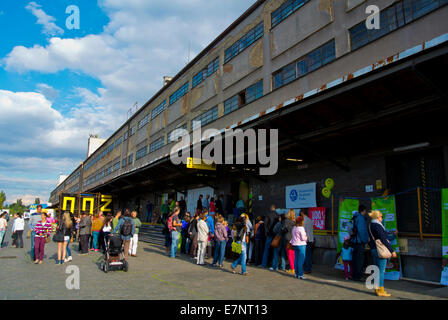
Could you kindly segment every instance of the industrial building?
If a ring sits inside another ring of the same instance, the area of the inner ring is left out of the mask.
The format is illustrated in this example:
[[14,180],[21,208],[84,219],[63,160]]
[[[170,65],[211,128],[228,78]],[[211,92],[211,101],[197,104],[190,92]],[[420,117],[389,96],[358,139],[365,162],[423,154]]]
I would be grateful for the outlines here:
[[[325,229],[316,235],[314,263],[335,264],[339,197],[358,197],[362,199],[395,193],[399,237],[406,245],[401,254],[403,277],[439,282],[442,262],[441,243],[442,236],[440,188],[448,187],[448,136],[445,123],[448,116],[447,78],[448,62],[448,0],[259,0],[246,11],[183,69],[169,81],[99,147],[52,192],[49,201],[57,205],[61,193],[99,192],[112,195],[114,208],[135,208],[145,222],[149,203],[156,213],[165,198],[185,195],[190,212],[194,208],[199,194],[229,194],[248,203],[251,194],[253,216],[264,215],[273,203],[279,208],[285,208],[286,186],[313,182],[317,184],[317,206],[326,208]],[[192,132],[192,121],[201,121],[203,130],[213,128],[223,131],[230,128],[279,129],[278,159],[278,172],[271,176],[258,175],[258,165],[217,165],[216,170],[199,170],[172,164],[168,155],[175,144],[168,135],[179,127]],[[366,8],[371,4],[380,8],[380,29],[366,29]],[[334,179],[333,197],[326,198],[321,192],[327,178]],[[369,207],[371,202],[362,200]]]

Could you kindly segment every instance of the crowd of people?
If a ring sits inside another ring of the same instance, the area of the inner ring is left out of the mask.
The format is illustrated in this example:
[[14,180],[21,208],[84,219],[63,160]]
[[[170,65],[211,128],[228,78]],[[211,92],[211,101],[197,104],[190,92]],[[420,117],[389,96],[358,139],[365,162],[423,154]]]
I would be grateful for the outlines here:
[[[284,271],[301,280],[306,279],[305,274],[312,273],[312,256],[314,239],[313,232],[313,221],[302,208],[297,216],[294,209],[290,209],[286,214],[278,214],[275,205],[271,206],[269,212],[263,216],[258,216],[252,221],[245,211],[244,202],[235,207],[234,215],[229,217],[223,209],[222,202],[215,202],[215,197],[200,195],[194,215],[185,210],[186,206],[177,201],[171,206],[166,203],[168,210],[162,206],[161,210],[166,252],[171,258],[176,258],[178,251],[195,259],[197,265],[206,265],[205,259],[212,258],[211,267],[223,268],[224,259],[234,260],[230,267],[233,273],[237,274],[237,266],[241,265],[241,274],[247,277],[246,263],[273,271]],[[54,240],[57,244],[57,265],[72,261],[70,242],[78,236],[80,254],[84,255],[92,251],[106,250],[106,243],[111,236],[120,236],[123,242],[124,260],[130,255],[136,258],[139,230],[142,224],[136,212],[126,209],[123,214],[120,210],[114,215],[99,212],[92,217],[84,212],[77,218],[64,211],[58,224]],[[367,209],[361,204],[352,217],[355,232],[345,239],[341,254],[344,265],[344,272],[346,280],[362,281],[365,246],[369,243],[374,261],[380,271],[379,284],[375,290],[377,296],[390,296],[384,289],[384,276],[387,259],[380,257],[376,246],[381,244],[387,248],[393,257],[397,256],[389,242],[390,237],[382,224],[382,214],[379,210],[368,213],[372,221],[367,222]],[[29,225],[31,232],[31,256],[35,264],[42,264],[44,257],[46,243],[50,241],[51,225],[39,204],[36,213],[31,215]],[[16,247],[24,248],[22,236],[25,224],[20,212],[15,218],[12,230]],[[0,242],[4,238],[7,222],[3,213],[0,217]]]

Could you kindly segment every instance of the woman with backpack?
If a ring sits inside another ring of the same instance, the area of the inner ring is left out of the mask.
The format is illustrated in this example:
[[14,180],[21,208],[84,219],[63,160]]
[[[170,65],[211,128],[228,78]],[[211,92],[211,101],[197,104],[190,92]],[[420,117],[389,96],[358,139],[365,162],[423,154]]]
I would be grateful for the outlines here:
[[123,218],[119,220],[119,221],[117,225],[113,231],[113,234],[115,234],[119,231],[119,235],[123,241],[124,249],[124,258],[127,262],[128,258],[128,257],[131,239],[133,236],[135,232],[135,225],[133,220],[129,211],[126,211]]
[[188,230],[189,236],[191,240],[190,253],[190,254],[194,260],[195,259],[197,258],[198,236],[198,231],[197,224],[199,219],[200,211],[198,208],[189,226]]
[[175,207],[173,211],[168,220],[168,228],[170,232],[171,236],[171,243],[170,258],[175,258],[179,242],[179,237],[182,225],[181,221],[179,220],[178,216],[180,212],[180,208],[179,207]]
[[246,262],[247,240],[247,227],[245,219],[242,215],[238,219],[237,223],[235,225],[236,229],[234,235],[235,233],[235,237],[234,241],[238,244],[241,244],[241,253],[238,258],[234,261],[232,265],[231,264],[232,271],[235,275],[237,273],[236,270],[235,270],[238,264],[241,264],[241,274],[247,276],[248,274],[246,271]]

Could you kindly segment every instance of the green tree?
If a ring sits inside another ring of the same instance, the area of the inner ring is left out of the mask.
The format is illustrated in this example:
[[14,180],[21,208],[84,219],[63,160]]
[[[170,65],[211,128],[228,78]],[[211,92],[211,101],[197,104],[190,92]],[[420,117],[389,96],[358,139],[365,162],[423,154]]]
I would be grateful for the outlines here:
[[23,205],[22,199],[18,199],[17,198],[16,203],[14,203],[9,206],[11,216],[12,215],[18,213],[22,213],[27,210],[27,207]]
[[3,209],[4,207],[4,203],[6,200],[6,193],[5,195],[4,191],[0,191],[0,209]]

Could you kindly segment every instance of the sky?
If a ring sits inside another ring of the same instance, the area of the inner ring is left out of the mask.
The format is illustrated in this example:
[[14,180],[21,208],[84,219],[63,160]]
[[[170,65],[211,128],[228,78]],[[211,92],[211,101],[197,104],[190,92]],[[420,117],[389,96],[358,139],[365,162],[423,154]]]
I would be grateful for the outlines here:
[[[31,204],[38,197],[45,203],[56,186],[58,174],[70,174],[86,157],[89,134],[97,134],[102,138],[107,138],[126,121],[128,110],[136,103],[140,107],[153,96],[163,85],[163,76],[174,76],[187,64],[190,51],[190,61],[256,1],[254,0],[80,0],[38,0],[34,1],[2,0],[0,6],[0,125],[0,189],[6,193],[6,203],[13,203],[20,198],[26,204]],[[74,11],[68,10],[73,5],[79,9],[79,28],[74,27]]]

